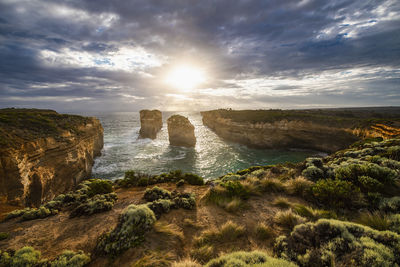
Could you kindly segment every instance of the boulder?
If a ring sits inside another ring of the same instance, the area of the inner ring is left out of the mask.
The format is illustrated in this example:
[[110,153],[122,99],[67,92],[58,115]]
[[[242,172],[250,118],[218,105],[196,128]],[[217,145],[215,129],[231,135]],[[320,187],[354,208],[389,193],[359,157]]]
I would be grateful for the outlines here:
[[194,133],[194,127],[191,123],[186,117],[179,115],[172,115],[167,121],[168,125],[168,129],[169,139],[171,145],[175,146],[194,147],[196,143],[196,139]]
[[141,110],[140,113],[140,117],[141,127],[139,135],[140,133],[140,138],[148,138],[155,139],[158,132],[162,127],[162,115],[161,111],[157,110]]

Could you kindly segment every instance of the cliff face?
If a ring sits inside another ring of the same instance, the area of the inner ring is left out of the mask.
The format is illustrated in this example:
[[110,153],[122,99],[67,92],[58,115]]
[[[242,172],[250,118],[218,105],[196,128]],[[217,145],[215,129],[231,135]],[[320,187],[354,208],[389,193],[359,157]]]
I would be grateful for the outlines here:
[[187,118],[180,115],[174,115],[167,119],[168,126],[168,130],[170,145],[176,146],[193,147],[196,143],[196,139],[194,133],[194,127],[191,123]]
[[[0,196],[4,202],[28,206],[37,206],[42,202],[50,200],[54,197],[71,189],[83,179],[90,177],[94,158],[100,155],[103,144],[103,129],[98,119],[67,115],[61,115],[55,112],[50,114],[58,119],[52,131],[46,132],[47,128],[43,126],[39,132],[34,129],[25,129],[26,135],[30,137],[24,140],[23,135],[8,124],[11,134],[5,135],[5,126],[0,124],[3,136],[7,137],[8,146],[4,142],[0,148]],[[47,114],[37,119],[40,121],[48,119]],[[62,124],[66,119],[67,125]]]
[[140,120],[141,124],[140,135],[141,138],[148,138],[155,139],[158,132],[162,127],[162,113],[158,110],[141,110],[140,113]]
[[[325,121],[313,122],[308,113],[307,116],[294,118],[292,113],[290,119],[286,119],[282,117],[272,119],[269,121],[263,117],[264,121],[254,121],[250,113],[248,122],[245,121],[243,114],[238,114],[242,117],[240,121],[235,121],[227,115],[231,111],[209,111],[205,112],[201,112],[203,119],[203,124],[210,128],[219,136],[227,140],[258,148],[293,148],[308,149],[327,152],[333,152],[344,148],[348,146],[361,138],[370,137],[387,137],[388,129],[391,128],[392,137],[396,137],[393,134],[393,129],[400,129],[384,126],[376,126],[378,130],[371,127],[352,127],[350,122],[335,118],[338,122],[337,124],[330,118]],[[354,125],[358,125],[360,121],[355,120]],[[237,113],[232,118],[238,117]],[[318,117],[319,121],[322,118]]]

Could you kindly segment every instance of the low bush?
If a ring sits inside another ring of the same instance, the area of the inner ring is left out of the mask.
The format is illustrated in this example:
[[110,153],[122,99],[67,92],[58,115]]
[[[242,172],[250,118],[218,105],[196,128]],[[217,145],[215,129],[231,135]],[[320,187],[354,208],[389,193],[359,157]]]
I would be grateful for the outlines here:
[[295,213],[290,209],[288,210],[282,211],[278,211],[275,215],[273,219],[275,223],[281,227],[286,230],[292,230],[296,225],[306,222],[305,218],[302,217]]
[[42,263],[42,264],[46,263],[40,260],[41,255],[40,251],[34,249],[34,248],[26,246],[18,250],[12,255],[11,255],[6,252],[0,253],[0,266],[22,267],[29,266],[36,266]]
[[156,187],[146,189],[145,193],[144,194],[144,199],[147,201],[153,201],[161,199],[171,199],[172,197],[171,192],[165,189],[155,186]]
[[155,201],[147,203],[147,205],[154,213],[157,219],[159,219],[160,218],[162,214],[167,213],[171,210],[170,209],[174,207],[174,202],[170,200],[164,199],[160,199]]
[[87,195],[89,198],[99,194],[107,194],[113,192],[112,184],[110,181],[99,179],[91,179],[86,182],[83,182],[86,184],[87,182],[87,184],[89,188],[87,192]]
[[290,235],[277,238],[275,243],[274,250],[277,256],[296,262],[301,266],[395,266],[400,264],[400,254],[397,252],[400,245],[400,236],[395,233],[387,231],[381,231],[374,230],[368,227],[353,223],[334,220],[321,219],[314,223],[307,223],[296,226]]
[[45,218],[58,213],[58,211],[56,210],[50,210],[43,206],[40,206],[42,207],[36,209],[32,209],[24,213],[23,214],[21,218],[22,222],[23,221],[38,219]]
[[71,211],[70,215],[71,219],[73,217],[85,215],[91,215],[93,214],[111,210],[114,205],[114,204],[117,199],[117,195],[114,193],[110,193],[108,194],[96,195],[92,198],[81,204]]
[[190,252],[190,256],[197,261],[201,263],[205,263],[209,261],[211,259],[217,256],[216,250],[215,250],[214,246],[210,245],[205,245],[195,248],[193,248]]
[[193,185],[203,185],[204,183],[204,179],[201,177],[195,174],[189,173],[185,173],[183,176],[183,178],[188,184]]
[[174,205],[177,208],[181,208],[191,210],[195,209],[196,205],[196,203],[195,194],[191,193],[183,193],[179,194],[176,194],[173,199]]
[[0,232],[0,241],[4,240],[9,238],[9,233],[4,232]]
[[203,231],[201,234],[194,239],[195,245],[199,247],[212,244],[232,242],[243,236],[245,232],[244,226],[240,226],[235,223],[231,221],[228,221],[222,225],[219,229],[211,229]]
[[398,234],[400,234],[400,214],[394,214],[389,217],[390,219],[390,230],[397,233]]
[[153,185],[158,183],[173,182],[178,183],[181,179],[192,185],[204,185],[204,179],[196,174],[188,173],[183,174],[181,170],[175,170],[168,173],[163,173],[159,175],[151,175],[139,173],[131,170],[125,172],[125,177],[122,179],[117,181],[117,184],[122,187],[140,186],[144,186]]
[[331,208],[356,207],[362,205],[363,197],[361,193],[359,188],[355,187],[351,182],[337,179],[328,179],[324,180],[320,180],[313,186],[312,191],[314,196],[318,202],[327,206]]
[[320,179],[324,178],[324,171],[317,167],[312,165],[308,167],[302,171],[302,176],[303,176],[310,180],[315,181],[319,180]]
[[257,239],[261,240],[265,240],[269,239],[274,236],[274,232],[272,228],[269,226],[263,223],[258,223],[255,229],[255,235]]
[[156,220],[154,212],[145,205],[135,205],[131,204],[122,213],[115,229],[108,233],[100,237],[99,241],[96,248],[97,253],[109,255],[113,257],[118,255],[125,250],[140,244],[144,238],[144,233],[151,229]]
[[385,212],[398,213],[400,213],[400,197],[398,196],[395,197],[382,199],[382,200],[379,206],[379,209]]
[[82,267],[86,265],[91,261],[90,256],[90,254],[88,255],[81,251],[76,252],[68,250],[66,250],[54,260],[50,262],[50,266],[53,267]]
[[176,186],[179,187],[183,186],[185,184],[185,180],[183,179],[179,180],[177,183],[176,181]]
[[268,255],[267,253],[259,251],[246,252],[242,251],[237,251],[239,252],[235,252],[221,256],[208,262],[205,266],[208,267],[229,267],[233,266],[238,267],[252,266],[273,267],[295,267],[296,265],[286,260],[274,258]]

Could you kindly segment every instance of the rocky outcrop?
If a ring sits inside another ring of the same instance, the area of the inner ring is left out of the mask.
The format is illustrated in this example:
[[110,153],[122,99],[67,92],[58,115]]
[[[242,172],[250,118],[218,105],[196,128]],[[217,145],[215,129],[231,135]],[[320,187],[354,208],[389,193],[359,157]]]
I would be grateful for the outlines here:
[[[353,118],[353,122],[347,122],[346,125],[341,124],[342,118],[321,118],[321,115],[307,113],[300,113],[293,112],[288,114],[289,120],[279,113],[275,112],[270,116],[276,116],[272,119],[268,118],[268,110],[263,114],[261,110],[252,112],[246,111],[215,110],[211,111],[201,112],[203,123],[221,137],[227,140],[252,147],[261,148],[270,148],[289,149],[293,148],[306,149],[328,152],[333,152],[344,148],[348,146],[361,138],[370,137],[385,137],[395,135],[399,129],[380,125],[376,125],[375,129],[370,126],[368,131],[366,127],[358,128],[355,126],[361,122]],[[258,122],[256,116],[263,119]]]
[[139,134],[140,138],[148,138],[155,139],[157,134],[160,130],[162,127],[162,115],[161,111],[157,110],[141,110],[140,112],[140,116],[141,128]]
[[194,127],[191,123],[187,118],[180,115],[174,115],[167,119],[168,127],[169,141],[171,145],[175,146],[194,147],[196,143],[196,139],[194,133]]
[[[62,115],[53,111],[50,113],[29,115],[23,118],[28,118],[35,123],[24,129],[22,125],[10,128],[11,134],[4,135],[5,125],[0,123],[1,134],[7,138],[8,145],[3,144],[0,148],[0,195],[3,202],[29,206],[37,206],[42,202],[50,200],[59,194],[68,191],[81,181],[91,176],[91,170],[95,157],[100,155],[103,144],[103,129],[98,119],[68,115]],[[41,125],[40,131],[34,128],[44,121],[49,124]]]

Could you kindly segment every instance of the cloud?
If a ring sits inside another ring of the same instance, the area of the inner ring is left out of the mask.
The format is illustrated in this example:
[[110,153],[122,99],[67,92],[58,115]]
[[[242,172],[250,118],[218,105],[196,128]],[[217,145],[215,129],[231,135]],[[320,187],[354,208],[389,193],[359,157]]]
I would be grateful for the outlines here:
[[[186,109],[205,109],[222,107],[245,108],[265,108],[274,107],[291,108],[312,106],[393,105],[400,102],[398,82],[400,78],[400,4],[394,0],[385,0],[377,2],[336,0],[332,1],[313,0],[301,1],[253,1],[205,0],[200,2],[141,0],[130,1],[82,0],[59,1],[41,0],[5,0],[0,3],[0,106],[53,107],[58,110],[137,110],[141,108]],[[210,76],[205,84],[191,92],[185,92],[169,87],[163,82],[165,74],[175,65],[185,61],[205,69]]]

